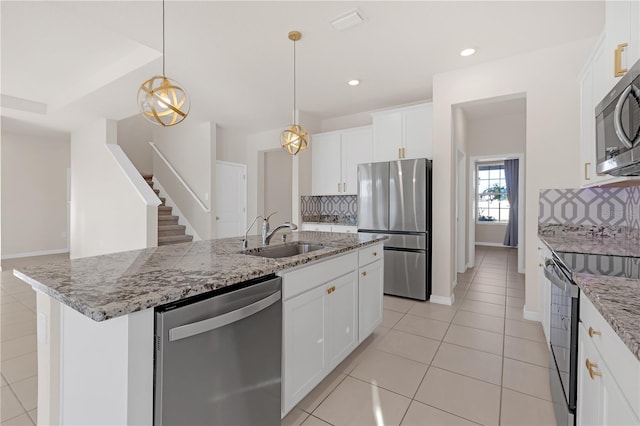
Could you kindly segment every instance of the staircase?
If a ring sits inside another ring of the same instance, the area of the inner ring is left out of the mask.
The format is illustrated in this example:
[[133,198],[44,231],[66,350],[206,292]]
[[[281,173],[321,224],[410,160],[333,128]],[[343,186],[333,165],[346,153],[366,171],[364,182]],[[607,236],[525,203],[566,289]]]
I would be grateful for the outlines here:
[[[178,224],[179,218],[178,216],[172,214],[172,207],[166,206],[165,203],[166,199],[163,197],[159,197],[161,201],[161,205],[158,206],[158,246],[188,242],[192,242],[193,236],[185,234],[186,226]],[[159,196],[159,190],[152,187],[155,185],[152,180],[153,175],[143,175],[143,177],[156,194]]]

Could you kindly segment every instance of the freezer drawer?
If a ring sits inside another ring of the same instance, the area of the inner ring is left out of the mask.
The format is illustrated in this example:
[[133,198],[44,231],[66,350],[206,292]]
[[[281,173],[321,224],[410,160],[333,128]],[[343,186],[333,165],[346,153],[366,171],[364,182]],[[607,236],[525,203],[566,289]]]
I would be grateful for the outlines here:
[[402,251],[385,248],[384,253],[384,293],[386,294],[422,300],[426,300],[430,294],[428,287],[427,276],[429,258],[426,251]]
[[389,239],[384,241],[384,246],[387,247],[410,249],[416,249],[427,250],[427,238],[428,240],[427,234],[418,235],[400,234],[385,234],[389,236]]
[[281,278],[277,277],[228,293],[190,304],[156,312],[156,331],[154,425],[253,425],[280,424],[281,406],[281,337],[282,325]]

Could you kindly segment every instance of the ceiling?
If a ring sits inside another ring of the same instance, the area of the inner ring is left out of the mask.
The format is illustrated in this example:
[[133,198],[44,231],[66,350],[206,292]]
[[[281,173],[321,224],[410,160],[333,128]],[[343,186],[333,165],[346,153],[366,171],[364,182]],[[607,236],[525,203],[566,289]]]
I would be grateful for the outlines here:
[[[598,35],[604,26],[604,3],[600,1],[378,1],[362,2],[340,1],[198,1],[166,0],[166,75],[182,83],[192,98],[190,121],[214,121],[222,127],[250,132],[282,127],[291,121],[293,46],[286,33],[295,29],[302,32],[302,38],[296,45],[297,69],[297,107],[306,114],[323,119],[432,99],[432,75],[452,70]],[[90,118],[101,116],[117,120],[137,114],[136,94],[141,82],[162,72],[162,10],[161,1],[43,1],[0,1],[1,25],[1,73],[2,117],[67,132]],[[341,32],[330,25],[331,19],[356,8],[366,20],[359,25]],[[469,45],[478,49],[474,56],[463,58],[458,53]],[[362,80],[359,87],[349,87],[346,82],[354,77]]]

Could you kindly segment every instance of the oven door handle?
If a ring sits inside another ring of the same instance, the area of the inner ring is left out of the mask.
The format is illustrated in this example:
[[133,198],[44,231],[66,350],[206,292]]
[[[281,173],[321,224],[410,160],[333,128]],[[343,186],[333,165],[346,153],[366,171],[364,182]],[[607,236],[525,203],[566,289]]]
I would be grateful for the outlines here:
[[562,278],[556,270],[556,266],[552,259],[546,259],[545,263],[544,272],[545,277],[554,285],[564,292],[569,294],[572,298],[577,298],[579,295],[579,289],[577,285]]

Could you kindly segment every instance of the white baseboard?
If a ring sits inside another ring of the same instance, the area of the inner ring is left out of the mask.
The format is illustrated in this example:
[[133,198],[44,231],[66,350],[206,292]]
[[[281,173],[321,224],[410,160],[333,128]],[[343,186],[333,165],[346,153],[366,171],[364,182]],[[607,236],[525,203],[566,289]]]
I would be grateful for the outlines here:
[[478,246],[498,247],[510,248],[508,246],[503,245],[505,244],[499,243],[481,242],[476,242],[475,245]]
[[429,301],[432,303],[440,304],[445,305],[452,306],[455,300],[455,297],[452,293],[452,296],[448,297],[431,295]]
[[542,318],[541,312],[537,311],[529,311],[525,305],[523,308],[523,318],[527,320],[541,322]]
[[21,258],[26,257],[30,257],[48,255],[58,254],[69,253],[69,248],[64,248],[62,249],[46,250],[21,253],[13,254],[2,255],[1,258],[3,260]]

